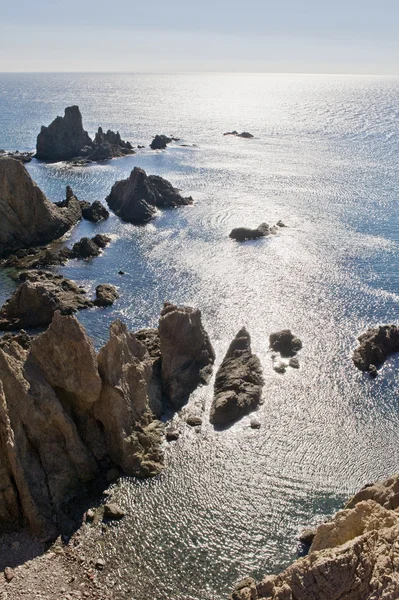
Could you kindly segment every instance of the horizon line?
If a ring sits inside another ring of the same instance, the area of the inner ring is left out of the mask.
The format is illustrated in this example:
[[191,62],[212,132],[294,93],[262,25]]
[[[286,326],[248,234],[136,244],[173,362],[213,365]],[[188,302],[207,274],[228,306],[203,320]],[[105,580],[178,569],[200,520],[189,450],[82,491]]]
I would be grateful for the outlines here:
[[311,71],[190,71],[186,70],[178,71],[139,71],[119,70],[111,71],[95,70],[91,71],[81,70],[73,70],[69,71],[65,70],[60,70],[26,71],[18,70],[16,71],[0,71],[0,75],[13,74],[67,74],[114,74],[137,75],[182,75],[186,74],[199,75],[296,75],[301,76],[305,75],[322,76],[343,76],[362,77],[366,76],[375,77],[399,77],[399,73],[389,73],[337,72],[333,71],[329,72]]

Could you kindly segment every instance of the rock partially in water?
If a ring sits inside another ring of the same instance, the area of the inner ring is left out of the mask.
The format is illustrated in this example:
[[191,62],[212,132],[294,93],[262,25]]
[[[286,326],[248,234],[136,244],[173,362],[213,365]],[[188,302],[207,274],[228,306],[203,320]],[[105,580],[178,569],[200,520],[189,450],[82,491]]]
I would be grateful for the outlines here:
[[300,368],[300,364],[298,359],[295,357],[289,359],[289,365],[291,368],[298,369]]
[[156,150],[164,149],[168,146],[166,145],[172,142],[174,138],[164,135],[159,135],[157,134],[152,141],[150,145],[151,149]]
[[215,378],[214,397],[210,414],[210,422],[216,425],[225,425],[236,421],[255,409],[261,401],[262,389],[264,383],[261,365],[258,357],[252,353],[250,336],[246,329],[242,328],[231,343]]
[[99,126],[94,141],[83,128],[82,117],[78,106],[70,106],[65,109],[64,117],[59,116],[47,127],[43,126],[37,138],[36,158],[53,162],[62,161],[75,161],[83,163],[93,161],[101,161],[134,153],[131,144],[122,140],[119,133],[108,130],[105,134]]
[[104,505],[104,518],[110,520],[118,520],[122,519],[125,515],[125,513],[121,507],[118,504],[114,503],[108,503]]
[[11,152],[7,152],[3,150],[0,150],[0,157],[7,157],[12,158],[19,161],[23,163],[23,164],[31,162],[32,158],[33,158],[34,154],[33,152],[21,152],[17,151]]
[[229,237],[235,240],[240,242],[257,239],[264,237],[272,233],[270,226],[265,223],[261,223],[258,227],[254,229],[242,227],[237,228],[233,229],[229,235]]
[[94,305],[102,307],[107,307],[112,305],[119,297],[119,295],[115,287],[109,284],[101,284],[96,287],[96,298],[94,301]]
[[282,357],[292,357],[296,355],[298,351],[302,348],[302,343],[300,339],[293,334],[290,330],[286,329],[271,334],[269,338],[269,342],[270,348],[276,352],[280,353]]
[[83,218],[92,222],[98,222],[106,219],[109,217],[109,213],[105,206],[99,201],[94,201],[93,203],[85,207],[82,211]]
[[207,333],[202,325],[201,312],[197,309],[165,303],[159,322],[159,328],[160,346],[162,358],[162,378],[164,390],[173,406],[178,409],[186,403],[190,395],[200,384],[207,383],[211,374],[215,358],[215,354]]
[[395,325],[384,325],[369,329],[358,338],[360,345],[355,350],[352,357],[354,364],[359,370],[369,372],[374,378],[377,374],[377,367],[381,366],[390,355],[399,351],[399,328]]
[[56,311],[64,315],[69,315],[79,310],[87,308],[94,304],[85,297],[85,291],[70,280],[63,277],[49,272],[39,271],[29,271],[21,274],[20,278],[22,282],[12,296],[8,299],[0,310],[0,330],[12,330],[42,327],[50,324]]
[[251,139],[255,137],[250,133],[245,131],[241,133],[239,133],[235,130],[232,130],[234,131],[224,133],[223,135],[226,136],[232,136],[244,138],[249,139]]
[[81,208],[78,200],[74,197],[66,200],[62,207],[58,207],[47,199],[44,194],[32,179],[21,162],[10,158],[0,157],[0,256],[5,256],[16,250],[44,244],[60,237],[81,219],[82,215]]
[[284,374],[285,373],[287,368],[287,364],[283,362],[278,362],[273,365],[273,367],[274,371],[280,374]]
[[385,508],[392,510],[395,510],[399,508],[399,473],[382,482],[378,482],[374,484],[368,484],[365,486],[346,503],[345,508],[352,508],[361,501],[368,500],[373,500]]
[[192,198],[183,198],[177,190],[167,181],[161,177],[150,175],[149,177],[142,168],[135,167],[128,179],[119,181],[114,184],[106,200],[110,208],[122,219],[128,222],[139,224],[147,222],[155,216],[157,208],[174,208],[191,204],[193,202]]

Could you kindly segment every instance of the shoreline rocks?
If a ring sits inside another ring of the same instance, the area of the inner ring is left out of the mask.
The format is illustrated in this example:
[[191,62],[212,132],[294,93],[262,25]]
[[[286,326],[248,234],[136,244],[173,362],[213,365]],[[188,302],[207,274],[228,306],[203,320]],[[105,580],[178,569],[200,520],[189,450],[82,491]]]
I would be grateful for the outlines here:
[[67,198],[62,207],[58,207],[47,199],[44,194],[32,179],[21,162],[8,157],[0,157],[0,257],[6,256],[17,250],[37,246],[48,243],[62,236],[82,218],[82,212],[79,202],[75,197]]
[[25,152],[13,151],[15,152],[10,151],[0,150],[0,157],[7,157],[12,158],[19,161],[23,163],[23,164],[31,162],[32,159],[34,155],[34,152]]
[[215,425],[223,426],[234,422],[253,411],[260,403],[264,382],[261,365],[258,357],[252,353],[250,336],[244,326],[237,334],[231,343],[221,365],[216,373],[213,403],[211,407],[210,422]]
[[356,367],[361,371],[368,372],[372,377],[376,377],[378,374],[377,368],[381,366],[390,355],[399,351],[399,328],[395,325],[385,325],[368,329],[366,332],[359,336],[358,340],[361,344],[353,351],[352,359]]
[[142,224],[151,220],[156,214],[156,208],[175,208],[179,206],[184,206],[192,204],[193,200],[191,197],[185,198],[166,180],[158,176],[152,175],[148,176],[142,168],[135,167],[131,173],[128,179],[117,181],[113,186],[110,193],[106,199],[107,204],[115,214],[125,221],[136,224]]
[[258,582],[251,578],[247,578],[238,584],[230,597],[231,600],[293,600],[325,599],[366,600],[376,600],[399,597],[399,578],[398,574],[399,550],[396,541],[399,534],[399,514],[395,509],[399,500],[393,500],[399,491],[399,474],[384,482],[367,486],[352,498],[347,504],[345,509],[340,511],[331,519],[306,535],[306,543],[311,544],[309,555],[297,560],[281,573],[277,575],[268,575]]
[[74,161],[82,163],[94,161],[101,161],[134,153],[132,145],[121,139],[119,132],[108,130],[105,134],[100,126],[93,141],[83,128],[82,117],[78,105],[65,108],[64,117],[57,116],[49,126],[42,126],[41,130],[37,137],[36,153],[35,157],[40,160],[44,160],[52,162],[65,161]]

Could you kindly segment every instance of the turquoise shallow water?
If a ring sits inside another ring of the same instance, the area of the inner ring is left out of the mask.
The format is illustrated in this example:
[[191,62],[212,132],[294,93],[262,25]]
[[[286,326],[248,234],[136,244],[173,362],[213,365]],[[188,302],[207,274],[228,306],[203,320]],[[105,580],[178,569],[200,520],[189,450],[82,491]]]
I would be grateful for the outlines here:
[[[312,76],[212,75],[55,74],[7,75],[0,75],[0,148],[33,150],[38,130],[71,103],[80,105],[86,129],[92,135],[98,125],[115,129],[134,144],[148,144],[156,133],[171,133],[196,148],[173,146],[161,153],[145,150],[133,156],[83,168],[29,163],[28,170],[52,200],[62,199],[68,183],[82,200],[104,199],[115,180],[127,176],[135,165],[165,177],[195,199],[194,206],[164,213],[144,228],[122,223],[114,216],[98,226],[83,221],[71,234],[71,242],[94,231],[110,233],[113,241],[100,258],[88,262],[72,261],[61,271],[89,289],[104,281],[118,286],[121,298],[111,309],[82,311],[78,316],[98,346],[105,341],[110,321],[121,317],[132,329],[155,325],[164,300],[199,306],[220,362],[233,335],[246,324],[265,371],[264,403],[257,414],[262,424],[260,431],[250,430],[248,417],[224,432],[214,432],[207,420],[213,387],[198,389],[189,402],[197,410],[204,408],[204,419],[200,434],[188,429],[167,451],[167,469],[163,475],[149,482],[124,481],[116,497],[128,510],[128,518],[107,533],[104,549],[119,598],[212,600],[224,598],[237,578],[279,570],[296,556],[296,536],[301,529],[339,508],[346,497],[365,483],[398,472],[398,359],[388,361],[377,380],[371,380],[354,369],[350,357],[357,335],[370,324],[397,321],[399,293],[398,198],[399,168],[399,79],[393,78]],[[289,326],[303,341],[299,371],[275,374],[268,349],[268,334]],[[274,237],[238,246],[227,237],[232,227],[276,222],[280,218],[289,226]],[[232,129],[251,131],[257,138],[249,141],[220,135]],[[10,294],[15,284],[0,273],[0,301]]]

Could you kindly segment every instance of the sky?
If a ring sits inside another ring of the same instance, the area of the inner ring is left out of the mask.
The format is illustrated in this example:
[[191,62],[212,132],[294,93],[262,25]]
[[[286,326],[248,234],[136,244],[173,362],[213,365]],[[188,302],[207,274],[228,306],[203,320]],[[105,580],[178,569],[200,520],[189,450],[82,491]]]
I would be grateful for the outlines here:
[[110,0],[106,3],[102,0],[14,0],[0,0],[0,72],[48,71],[197,72],[264,72],[386,74],[399,75],[399,0],[225,0]]

